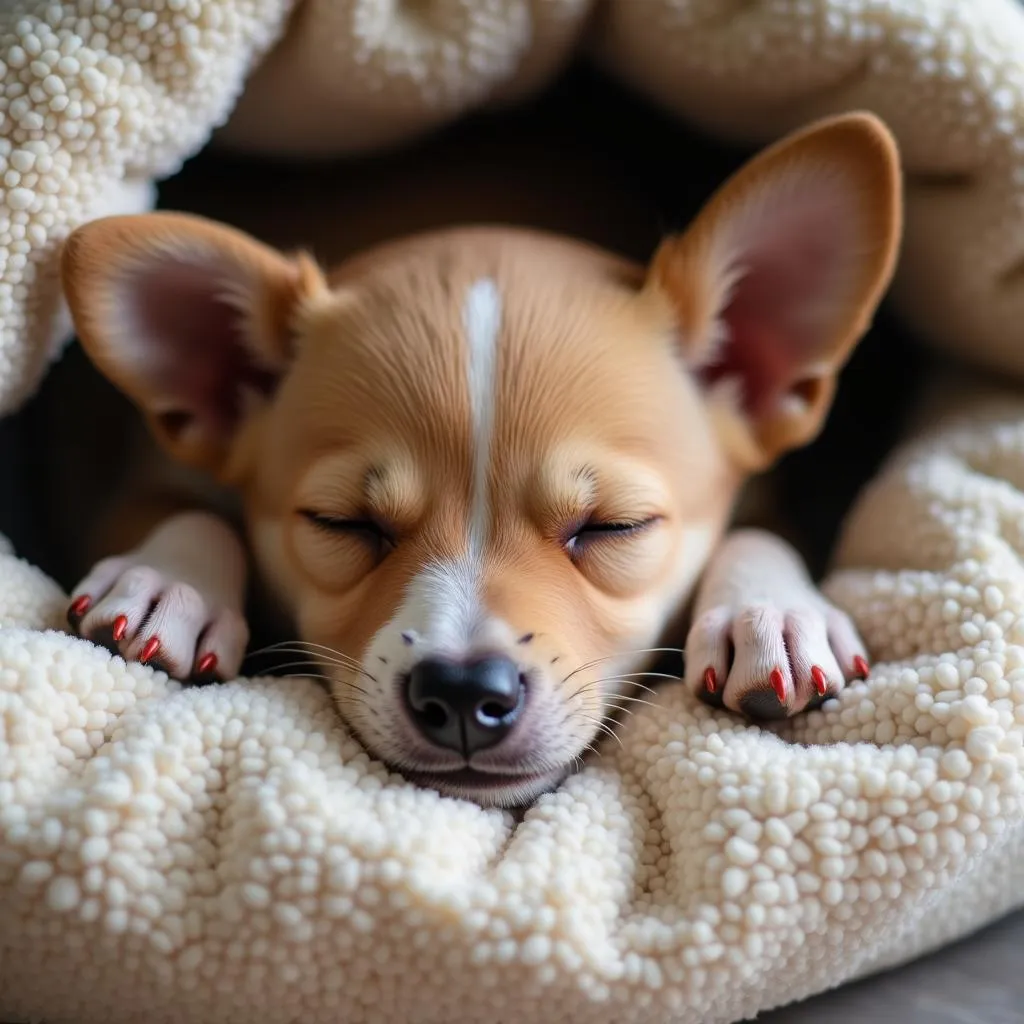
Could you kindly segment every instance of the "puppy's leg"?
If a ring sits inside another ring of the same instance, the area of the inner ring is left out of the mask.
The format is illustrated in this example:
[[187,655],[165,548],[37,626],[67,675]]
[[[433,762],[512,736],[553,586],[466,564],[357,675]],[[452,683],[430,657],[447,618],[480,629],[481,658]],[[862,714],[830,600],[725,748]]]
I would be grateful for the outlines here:
[[828,602],[815,587],[797,553],[781,539],[760,530],[741,530],[729,535],[711,562],[700,587],[686,649],[686,683],[706,701],[761,719],[783,718],[814,706],[841,690],[846,682],[868,674],[865,648],[850,618]]
[[124,658],[158,666],[179,679],[210,680],[235,676],[240,668],[249,634],[243,613],[246,581],[246,555],[236,531],[221,518],[206,511],[178,511],[159,522],[131,552],[99,561],[73,591],[68,620],[78,634],[119,652]]

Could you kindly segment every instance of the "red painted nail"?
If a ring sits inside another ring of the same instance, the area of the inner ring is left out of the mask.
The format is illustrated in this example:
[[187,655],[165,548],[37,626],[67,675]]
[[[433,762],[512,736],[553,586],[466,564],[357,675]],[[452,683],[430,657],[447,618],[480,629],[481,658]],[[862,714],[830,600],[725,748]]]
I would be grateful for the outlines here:
[[861,656],[854,656],[853,663],[855,670],[859,676],[866,679],[869,675],[870,671],[870,667],[866,659]]
[[713,667],[709,666],[705,669],[703,676],[703,680],[705,688],[709,694],[715,694],[717,690],[717,678],[716,673]]
[[84,616],[91,606],[92,600],[91,595],[83,594],[76,598],[70,605],[69,610],[69,614],[76,618],[80,618]]
[[126,634],[128,623],[126,615],[120,615],[114,620],[113,627],[113,639],[117,642],[121,641]]
[[212,673],[216,667],[218,662],[217,655],[211,652],[204,655],[197,664],[196,669],[198,674],[205,674]]
[[146,664],[154,655],[159,650],[160,644],[159,637],[153,635],[146,643],[139,657],[140,664]]
[[780,703],[785,704],[787,699],[785,679],[782,672],[779,668],[774,668],[769,677],[771,685]]
[[828,688],[828,682],[824,671],[820,666],[814,665],[811,669],[811,677],[817,692],[820,696],[824,696]]

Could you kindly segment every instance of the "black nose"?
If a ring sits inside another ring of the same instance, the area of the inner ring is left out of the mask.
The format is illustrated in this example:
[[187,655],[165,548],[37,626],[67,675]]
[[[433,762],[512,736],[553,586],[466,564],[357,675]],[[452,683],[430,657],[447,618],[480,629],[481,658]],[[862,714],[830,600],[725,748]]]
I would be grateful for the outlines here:
[[493,656],[466,663],[439,658],[426,658],[413,668],[408,680],[407,697],[412,719],[422,735],[435,745],[460,752],[467,757],[499,742],[510,732],[521,713],[525,696],[523,680],[516,664],[508,658]]

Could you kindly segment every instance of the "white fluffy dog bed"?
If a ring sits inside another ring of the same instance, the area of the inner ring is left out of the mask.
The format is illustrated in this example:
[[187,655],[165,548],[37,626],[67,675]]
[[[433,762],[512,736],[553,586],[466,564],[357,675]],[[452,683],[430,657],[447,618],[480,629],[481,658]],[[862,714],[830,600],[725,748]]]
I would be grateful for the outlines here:
[[[36,570],[0,550],[0,1017],[60,1024],[281,1024],[496,1024],[501,1021],[725,1024],[922,953],[1024,903],[1024,398],[989,399],[899,452],[852,513],[829,594],[855,616],[875,660],[874,673],[819,711],[769,732],[700,706],[673,685],[631,717],[587,769],[533,807],[522,822],[408,786],[368,759],[338,723],[327,696],[311,681],[248,681],[191,691],[58,632],[66,598]],[[944,312],[932,336],[1016,370],[1023,360],[1002,329],[1024,290],[1010,239],[1020,245],[1024,14],[1011,0],[734,3],[654,0],[643,62],[635,0],[607,0],[597,28],[608,61],[689,110],[700,83],[749,82],[749,96],[734,88],[730,113],[707,110],[708,125],[756,134],[855,100],[891,118],[914,169],[934,175],[912,186],[904,307],[928,327],[924,285]],[[282,0],[31,3],[34,15],[0,14],[0,181],[0,408],[10,410],[32,391],[62,330],[52,271],[55,246],[70,227],[101,211],[145,206],[149,176],[173,169],[231,109],[244,74],[286,23]],[[377,0],[307,0],[247,95],[293,80],[313,137],[320,111],[354,110],[332,143],[335,150],[407,135],[486,99],[514,97],[546,80],[594,5],[580,0],[442,0],[405,6]],[[260,139],[301,149],[280,95]],[[871,52],[841,96],[821,71]],[[984,264],[953,245],[969,223],[986,227]],[[946,157],[961,124],[970,181]],[[252,142],[246,99],[226,138]],[[334,17],[334,62],[303,48],[322,41]],[[764,80],[776,88],[772,117],[754,104]],[[688,38],[711,78],[677,57]],[[944,31],[948,53],[928,47]],[[968,96],[976,117],[960,119]]]
[[370,761],[338,723],[327,696],[313,682],[255,681],[185,691],[164,676],[42,627],[60,622],[65,598],[36,571],[5,555],[0,571],[0,1016],[78,1024],[127,1022],[489,1024],[496,1021],[731,1022],[933,948],[1024,901],[1024,405],[1019,400],[957,422],[901,453],[867,494],[848,527],[844,561],[892,568],[842,571],[831,580],[830,594],[853,613],[879,663],[869,680],[774,735],[698,704],[675,685],[662,690],[653,708],[640,708],[588,768],[531,809],[523,822],[414,788]]

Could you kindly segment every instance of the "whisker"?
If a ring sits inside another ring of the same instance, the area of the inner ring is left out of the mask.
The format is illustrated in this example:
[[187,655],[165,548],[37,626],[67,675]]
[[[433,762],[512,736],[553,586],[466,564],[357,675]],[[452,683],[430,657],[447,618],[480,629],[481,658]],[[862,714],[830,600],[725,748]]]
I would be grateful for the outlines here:
[[[620,712],[625,715],[635,715],[638,709],[634,708],[627,708],[622,705],[618,705],[609,702],[605,707],[611,712],[619,713]],[[656,706],[652,705],[648,706],[652,708]]]
[[[657,695],[657,691],[650,687],[633,680],[631,680],[633,686],[653,695]],[[678,677],[672,677],[673,680],[680,681]]]
[[[333,677],[327,674],[305,671],[299,672],[287,672],[276,676],[276,678],[302,678],[317,679],[330,684],[338,681]],[[345,680],[344,685],[368,698],[371,696],[367,690],[351,680]],[[292,663],[281,668],[293,667],[302,663]]]
[[617,714],[625,714],[631,716],[634,714],[634,710],[626,708],[617,706],[613,706],[610,710]]
[[[649,672],[643,673],[626,673],[620,674],[610,677],[605,677],[595,680],[595,684],[614,681],[625,682],[633,682],[630,675],[636,675],[641,674],[645,676],[677,681],[680,680],[678,676],[665,673]],[[638,683],[637,686],[643,685]]]
[[315,659],[324,664],[332,664],[349,665],[359,667],[359,663],[353,659],[343,658],[334,658],[319,652],[310,651],[301,647],[280,647],[272,653],[277,654],[301,654],[311,659]]
[[343,682],[347,688],[353,690],[368,699],[369,699],[371,695],[367,690],[351,680],[347,680]]
[[607,701],[604,706],[605,713],[610,715],[611,712],[626,712],[627,715],[633,715],[633,710],[629,708],[625,708],[621,705]]
[[[305,655],[308,662],[323,665],[329,665],[350,670],[365,676],[374,683],[378,682],[377,678],[364,669],[359,663],[348,659],[342,660],[329,658],[323,655],[298,648],[282,648],[277,649],[274,653],[285,654],[300,654]],[[301,664],[301,662],[291,664]]]
[[284,647],[295,646],[300,646],[309,649],[317,649],[322,650],[339,657],[349,657],[341,652],[326,645],[315,643],[297,638],[284,641],[280,641],[250,653],[257,654],[267,652],[272,652]]
[[[636,702],[651,703],[644,697],[634,696],[624,691],[616,691],[614,690],[608,693],[602,693],[600,700],[619,699],[627,700]],[[594,683],[601,682],[620,683],[625,686],[629,686],[630,680],[626,679],[618,679],[613,677],[609,677]],[[657,694],[652,695],[657,697]]]
[[617,694],[615,695],[611,695],[605,699],[609,702],[621,700],[644,705],[648,707],[655,708],[659,706],[653,702],[640,698],[632,697],[625,695]]
[[318,679],[329,683],[332,681],[329,676],[314,673],[300,672],[293,672],[289,673],[285,673],[275,678],[286,679]]
[[596,726],[597,730],[600,735],[609,737],[616,740],[617,744],[618,742],[621,748],[621,741],[614,731],[606,727],[601,726],[601,727]]
[[617,658],[628,658],[644,654],[670,653],[684,655],[683,649],[677,648],[667,648],[659,647],[621,652],[594,659],[579,666],[565,677],[562,681],[564,683],[573,676],[586,669],[605,661]]
[[[616,713],[620,713],[632,716],[636,713],[638,709],[625,707],[620,705],[609,705],[609,708]],[[649,706],[655,707],[655,705],[651,705]]]
[[588,681],[575,690],[567,699],[567,701],[571,701],[581,696],[588,691],[594,688],[596,682]]
[[362,666],[358,660],[325,647],[322,651],[312,650],[301,641],[289,641],[291,642],[277,644],[270,648],[264,648],[250,653],[247,657],[251,658],[263,655],[282,654],[302,654],[312,658],[316,658],[321,663],[353,668],[373,678]]
[[645,691],[655,696],[658,692],[650,687],[645,685],[630,677],[634,675],[642,675],[656,677],[678,682],[680,677],[668,674],[653,672],[644,672],[642,673],[629,673],[624,675],[600,678],[588,681],[575,690],[569,697],[570,701],[580,694],[596,686],[610,682],[621,682]]
[[[358,661],[345,655],[332,655],[322,652],[314,651],[299,645],[286,646],[282,645],[277,647],[270,653],[275,654],[303,654],[312,658],[316,658],[325,663],[361,666]],[[258,656],[261,652],[254,652],[250,657]]]
[[[276,666],[277,669],[296,668],[304,666],[318,667],[322,668],[323,666],[321,662],[311,659],[300,660],[289,662]],[[347,666],[341,666],[339,667],[347,668]],[[323,678],[328,678],[325,674]]]
[[581,715],[580,717],[594,725],[597,730],[615,739],[621,749],[622,745],[621,740],[611,727],[605,723],[587,715]]

